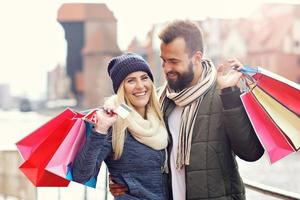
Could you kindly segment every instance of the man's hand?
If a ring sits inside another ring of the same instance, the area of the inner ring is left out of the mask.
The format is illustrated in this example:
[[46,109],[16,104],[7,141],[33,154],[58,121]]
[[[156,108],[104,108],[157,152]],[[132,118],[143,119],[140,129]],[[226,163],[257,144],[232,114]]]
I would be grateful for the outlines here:
[[111,176],[109,174],[109,189],[112,195],[115,197],[123,195],[128,191],[128,188],[126,186],[116,183],[112,180]]
[[227,73],[225,73],[225,68],[223,64],[218,65],[217,81],[220,88],[221,89],[228,87],[232,87],[237,85],[242,75],[242,73],[238,71],[241,70],[243,66],[241,62],[236,59],[229,59],[228,61],[230,69],[229,69]]

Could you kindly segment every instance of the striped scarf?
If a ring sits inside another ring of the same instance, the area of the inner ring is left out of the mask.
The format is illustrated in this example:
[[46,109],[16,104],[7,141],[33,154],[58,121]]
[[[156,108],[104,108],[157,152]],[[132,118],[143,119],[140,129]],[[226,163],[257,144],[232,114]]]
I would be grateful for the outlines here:
[[189,165],[190,158],[191,144],[194,125],[196,117],[197,111],[201,103],[204,96],[214,84],[217,77],[217,73],[216,69],[211,61],[207,60],[202,60],[201,63],[203,67],[201,78],[197,84],[191,87],[184,89],[178,93],[168,87],[167,84],[163,87],[159,95],[162,108],[163,108],[167,98],[173,100],[177,106],[184,107],[181,116],[181,120],[179,136],[179,140],[176,162],[176,168],[181,169],[185,165]]

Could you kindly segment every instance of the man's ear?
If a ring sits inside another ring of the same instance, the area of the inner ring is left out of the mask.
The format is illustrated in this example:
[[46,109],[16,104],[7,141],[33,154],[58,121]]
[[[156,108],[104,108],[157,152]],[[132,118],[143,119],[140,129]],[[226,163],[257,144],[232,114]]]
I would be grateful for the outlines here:
[[196,53],[194,55],[194,60],[195,64],[198,63],[196,64],[200,64],[203,57],[203,53],[200,51],[196,51]]

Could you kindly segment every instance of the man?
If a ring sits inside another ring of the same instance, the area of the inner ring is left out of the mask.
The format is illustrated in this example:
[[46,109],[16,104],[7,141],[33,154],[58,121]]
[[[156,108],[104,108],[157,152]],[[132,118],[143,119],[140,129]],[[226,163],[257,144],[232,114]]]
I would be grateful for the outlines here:
[[246,115],[239,97],[240,91],[237,84],[242,75],[239,71],[243,66],[238,60],[232,59],[227,62],[231,68],[228,73],[224,74],[224,66],[220,65],[217,72],[211,61],[203,59],[203,46],[201,29],[194,23],[185,19],[169,23],[160,33],[162,66],[168,83],[161,88],[159,93],[166,125],[169,131],[170,143],[168,147],[170,176],[169,181],[171,199],[178,200],[196,200],[205,199],[214,200],[245,199],[245,189],[238,171],[235,155],[246,161],[256,161],[263,155],[264,151]]
[[264,151],[246,115],[239,97],[240,91],[236,85],[242,75],[239,71],[243,65],[234,58],[228,61],[231,69],[227,74],[223,75],[224,65],[219,65],[218,72],[210,61],[203,59],[203,47],[201,31],[197,25],[190,21],[174,21],[166,26],[161,32],[159,36],[161,40],[161,56],[163,63],[163,70],[166,76],[167,84],[161,91],[161,101],[166,124],[170,133],[171,142],[168,149],[170,154],[170,183],[174,200],[191,199],[245,199],[244,188],[235,159],[235,155],[246,161],[254,161],[260,158]]

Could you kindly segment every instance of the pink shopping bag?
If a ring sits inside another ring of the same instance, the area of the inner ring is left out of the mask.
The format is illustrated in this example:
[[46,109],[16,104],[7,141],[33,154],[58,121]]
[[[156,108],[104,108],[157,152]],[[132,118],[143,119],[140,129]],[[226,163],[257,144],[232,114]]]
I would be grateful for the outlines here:
[[[93,123],[93,116],[98,109],[93,109],[85,115],[73,120],[77,120],[76,121],[70,130],[66,137],[57,150],[45,168],[45,170],[49,172],[65,179],[69,181],[74,181],[72,173],[72,165],[76,156],[83,146],[85,142],[91,131],[91,124],[89,126],[85,125],[88,123]],[[83,184],[90,187],[95,188],[97,183],[97,174],[94,178],[93,176],[90,180]]]
[[74,159],[78,152],[81,148],[84,143],[86,138],[85,135],[86,128],[85,123],[82,119],[78,118],[66,137],[57,150],[47,165],[45,169],[48,171],[64,178],[66,177],[68,168],[68,165],[74,161]]

